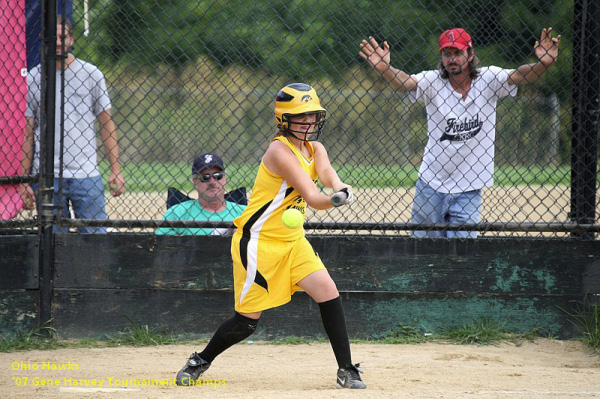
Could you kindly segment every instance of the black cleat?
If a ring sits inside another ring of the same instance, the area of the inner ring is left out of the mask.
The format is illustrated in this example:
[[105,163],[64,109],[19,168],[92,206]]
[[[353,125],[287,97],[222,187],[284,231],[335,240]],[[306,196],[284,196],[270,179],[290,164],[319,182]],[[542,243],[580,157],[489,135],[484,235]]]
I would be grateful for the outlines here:
[[360,364],[358,363],[355,365],[350,364],[343,368],[338,369],[337,376],[337,388],[362,389],[366,389],[366,386],[362,380],[359,374],[364,372],[360,368]]
[[197,379],[209,368],[211,364],[203,359],[195,352],[194,352],[189,358],[184,367],[177,373],[176,380],[176,384],[180,386],[190,386],[194,385]]

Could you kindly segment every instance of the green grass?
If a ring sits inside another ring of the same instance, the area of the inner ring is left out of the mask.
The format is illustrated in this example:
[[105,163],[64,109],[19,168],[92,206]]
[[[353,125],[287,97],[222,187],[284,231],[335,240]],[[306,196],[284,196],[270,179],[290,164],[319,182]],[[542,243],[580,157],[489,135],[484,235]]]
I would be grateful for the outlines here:
[[[413,320],[413,325],[398,324],[398,326],[383,337],[373,340],[367,342],[391,344],[411,344],[429,342],[439,342],[455,344],[482,345],[492,345],[504,342],[509,342],[519,345],[525,340],[532,341],[540,337],[539,329],[535,329],[531,331],[523,333],[518,333],[512,332],[506,327],[489,318],[483,318],[459,327],[451,328],[441,328],[439,332],[434,334],[422,327],[417,325],[417,320]],[[354,342],[364,342],[361,339]]]
[[593,349],[595,353],[600,355],[600,305],[598,302],[594,303],[590,303],[588,294],[586,294],[582,301],[574,301],[572,310],[566,310],[560,307],[558,308],[570,316],[570,321],[577,329],[581,336],[581,340]]
[[[186,191],[194,190],[191,181],[191,166],[187,163],[127,163],[123,165],[128,191],[133,192],[166,192],[167,187],[174,187]],[[356,188],[382,188],[413,187],[416,181],[418,172],[418,168],[413,166],[359,165],[347,165],[334,165],[343,181],[347,182]],[[531,185],[570,185],[570,170],[569,166],[547,167],[524,167],[497,167],[495,173],[495,185],[500,186]],[[232,164],[227,166],[229,188],[244,187],[250,189],[253,185],[259,164]],[[102,174],[106,180],[109,174],[107,162],[101,162],[100,167]]]
[[143,346],[166,345],[184,342],[188,341],[187,337],[177,337],[168,333],[163,329],[151,328],[146,325],[139,325],[131,322],[124,330],[112,335],[107,335],[102,339],[93,339],[89,338],[81,339],[72,339],[66,340],[54,338],[55,332],[53,328],[44,326],[34,328],[28,332],[18,331],[14,337],[7,337],[0,339],[0,352],[6,352],[30,350],[49,350],[63,348],[113,347],[122,345],[127,346]]
[[487,345],[501,342],[507,338],[508,330],[502,325],[498,325],[494,320],[487,318],[482,318],[481,320],[475,321],[461,327],[452,329],[446,329],[444,334],[447,339],[458,344],[468,344]]
[[109,346],[119,346],[123,345],[130,346],[143,346],[166,345],[174,344],[179,342],[181,338],[169,333],[163,328],[152,328],[147,325],[140,325],[135,323],[130,320],[130,324],[125,327],[124,331],[118,333],[114,335],[106,335],[107,340],[106,343]]
[[520,346],[523,340],[533,341],[538,336],[539,329],[535,329],[529,332],[523,333],[513,333],[502,324],[498,324],[495,320],[485,317],[467,324],[461,327],[450,329],[443,329],[442,335],[444,339],[456,344],[492,345],[498,344],[504,342],[511,342]]
[[[47,350],[63,348],[104,347],[129,346],[139,347],[190,343],[195,344],[207,342],[206,339],[191,339],[187,336],[180,336],[174,335],[161,328],[152,328],[146,325],[139,325],[132,322],[122,331],[113,335],[107,335],[102,339],[64,340],[49,338],[41,331],[49,328],[36,328],[26,333],[19,333],[13,338],[3,339],[0,343],[0,352],[8,352],[30,350]],[[373,339],[351,340],[354,343],[397,344],[413,344],[429,342],[482,345],[498,344],[502,342],[510,342],[519,345],[525,340],[531,341],[540,337],[539,330],[535,329],[526,333],[512,333],[504,325],[499,325],[491,319],[485,318],[457,328],[443,329],[439,334],[432,334],[422,327],[417,326],[417,319],[410,325],[399,324],[384,336]],[[326,338],[314,338],[290,336],[280,338],[270,341],[261,341],[260,344],[269,345],[302,345],[328,342]],[[252,339],[244,342],[253,343]]]
[[412,325],[407,325],[400,323],[392,330],[383,337],[382,337],[371,342],[390,344],[412,344],[432,341],[434,338],[433,334],[422,327],[418,326],[418,320],[414,319]]
[[65,341],[61,341],[51,338],[54,333],[54,329],[46,324],[32,329],[26,332],[18,331],[14,337],[9,337],[0,339],[0,352],[6,352],[20,350],[44,350],[55,349],[68,346],[69,344]]
[[323,343],[328,342],[324,337],[320,338],[298,337],[291,336],[289,337],[285,337],[277,339],[272,341],[268,341],[269,344],[276,345],[298,345],[318,343]]

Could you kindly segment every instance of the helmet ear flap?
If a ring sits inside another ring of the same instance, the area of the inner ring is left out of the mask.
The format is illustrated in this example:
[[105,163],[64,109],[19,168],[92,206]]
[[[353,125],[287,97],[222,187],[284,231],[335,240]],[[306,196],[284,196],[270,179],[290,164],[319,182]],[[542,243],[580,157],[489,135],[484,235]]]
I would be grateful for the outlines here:
[[286,115],[282,115],[281,118],[277,115],[276,114],[277,124],[277,128],[282,130],[286,130],[289,126],[289,124],[287,120]]

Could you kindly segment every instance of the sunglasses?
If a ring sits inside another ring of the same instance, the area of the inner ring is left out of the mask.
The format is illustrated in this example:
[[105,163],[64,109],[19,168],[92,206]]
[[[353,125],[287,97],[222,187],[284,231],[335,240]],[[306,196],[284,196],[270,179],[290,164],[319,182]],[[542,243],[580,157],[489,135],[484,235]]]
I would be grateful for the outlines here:
[[197,174],[196,177],[199,181],[205,183],[210,181],[212,176],[216,182],[220,180],[225,176],[225,172],[221,171],[222,172],[217,172],[210,174],[211,173],[201,174]]

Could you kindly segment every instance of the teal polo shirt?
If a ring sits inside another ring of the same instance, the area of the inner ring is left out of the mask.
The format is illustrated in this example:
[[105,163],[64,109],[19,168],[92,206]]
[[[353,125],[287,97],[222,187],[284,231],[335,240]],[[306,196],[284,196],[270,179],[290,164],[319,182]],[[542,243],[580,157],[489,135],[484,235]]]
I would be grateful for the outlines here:
[[[173,206],[167,210],[162,219],[174,221],[180,220],[197,221],[232,221],[240,215],[246,206],[227,201],[225,209],[215,213],[202,208],[197,199],[193,199]],[[233,234],[233,230],[228,228],[159,228],[155,231],[157,235],[229,235]]]

